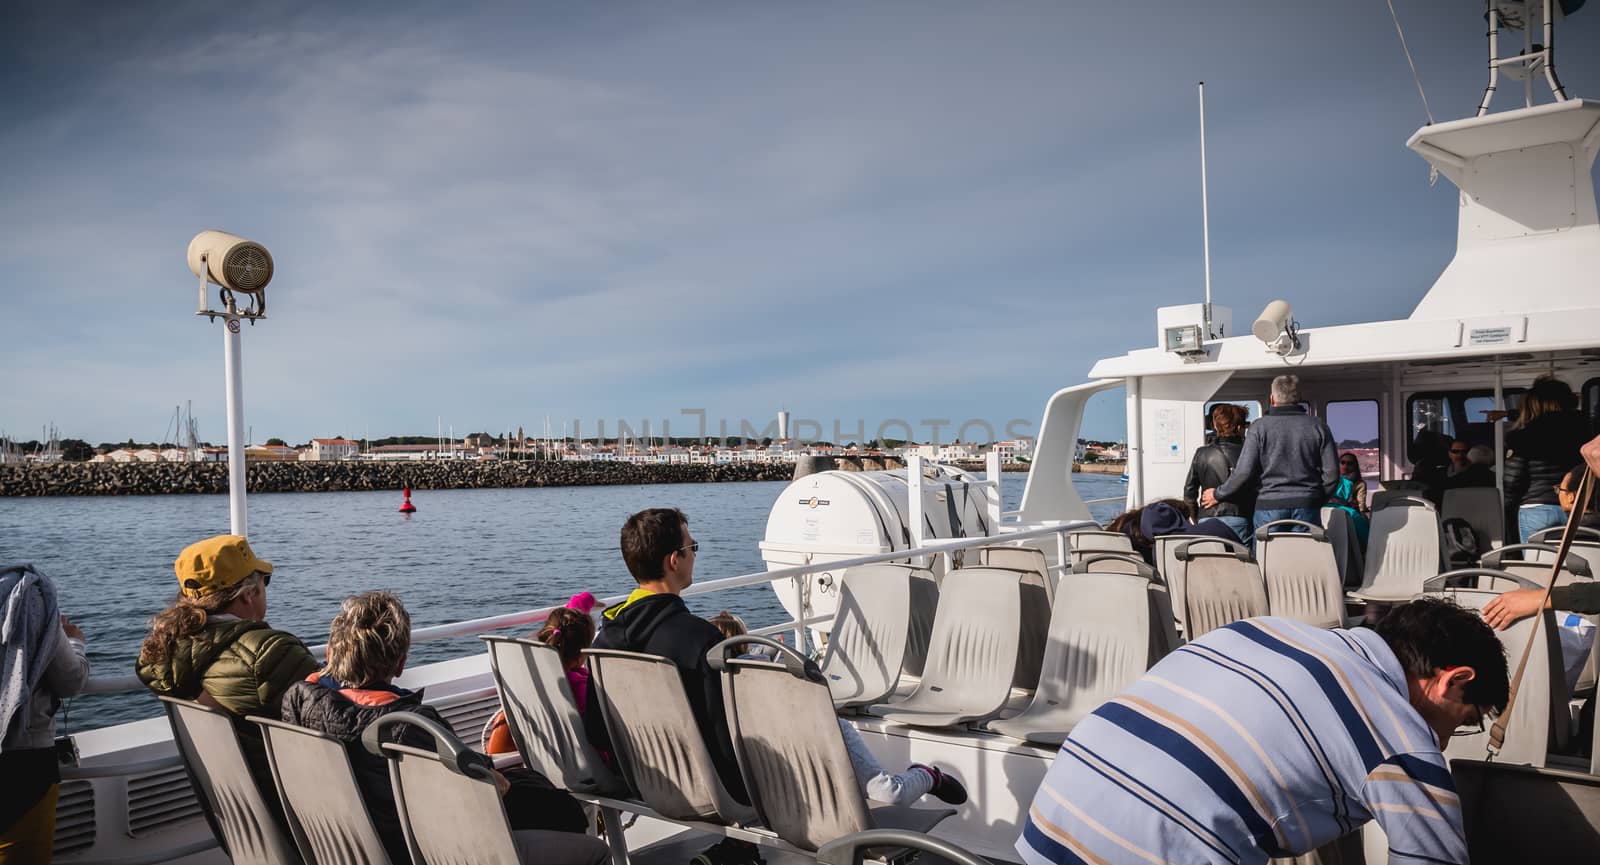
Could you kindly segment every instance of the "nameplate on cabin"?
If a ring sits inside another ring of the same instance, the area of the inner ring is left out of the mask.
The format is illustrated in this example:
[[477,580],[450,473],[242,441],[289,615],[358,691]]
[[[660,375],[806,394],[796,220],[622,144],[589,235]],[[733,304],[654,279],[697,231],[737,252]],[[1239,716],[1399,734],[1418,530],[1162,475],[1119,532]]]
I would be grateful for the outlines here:
[[1476,346],[1485,345],[1508,344],[1512,342],[1513,329],[1509,326],[1501,327],[1475,328],[1469,330],[1467,344]]

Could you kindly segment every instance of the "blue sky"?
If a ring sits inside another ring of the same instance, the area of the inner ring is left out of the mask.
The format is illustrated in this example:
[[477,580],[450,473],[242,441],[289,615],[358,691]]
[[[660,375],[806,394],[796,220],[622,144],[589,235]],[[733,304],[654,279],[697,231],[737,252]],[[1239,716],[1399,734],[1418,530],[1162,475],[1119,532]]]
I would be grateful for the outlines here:
[[[1453,253],[1456,192],[1402,145],[1424,115],[1384,3],[882,4],[635,3],[428,6],[401,4],[9,4],[0,19],[0,319],[9,335],[0,428],[29,439],[47,422],[88,441],[160,438],[175,405],[192,400],[204,439],[225,439],[220,327],[192,317],[196,288],[183,257],[196,231],[219,227],[264,242],[277,260],[267,321],[245,331],[246,417],[257,439],[432,433],[440,416],[458,432],[603,420],[697,432],[685,409],[761,425],[778,409],[871,435],[885,419],[1036,423],[1050,392],[1081,380],[1094,359],[1154,341],[1154,306],[1199,300],[1202,288],[1195,80],[1206,79],[1215,298],[1245,321],[1272,297],[1287,297],[1306,326],[1405,316]],[[1395,0],[1434,113],[1439,120],[1469,115],[1484,85],[1482,21],[1473,4]],[[1558,31],[1560,70],[1571,93],[1600,95],[1600,10],[1589,10]],[[1086,436],[1121,437],[1120,404],[1103,399],[1086,423]],[[1503,88],[1496,107],[1511,107],[1521,88]]]

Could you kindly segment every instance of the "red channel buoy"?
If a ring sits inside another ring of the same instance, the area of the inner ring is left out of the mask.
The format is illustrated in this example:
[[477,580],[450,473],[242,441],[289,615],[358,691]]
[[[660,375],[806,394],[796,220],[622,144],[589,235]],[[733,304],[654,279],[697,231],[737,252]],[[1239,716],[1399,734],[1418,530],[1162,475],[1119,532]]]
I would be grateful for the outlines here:
[[404,500],[398,509],[400,513],[409,514],[414,513],[417,509],[415,505],[411,502],[411,491],[408,485],[403,488],[403,494]]

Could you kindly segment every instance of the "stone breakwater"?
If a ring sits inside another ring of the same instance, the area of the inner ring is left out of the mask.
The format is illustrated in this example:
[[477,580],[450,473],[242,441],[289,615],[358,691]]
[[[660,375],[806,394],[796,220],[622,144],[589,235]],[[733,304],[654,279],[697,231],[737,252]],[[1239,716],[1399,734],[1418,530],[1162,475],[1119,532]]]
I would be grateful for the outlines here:
[[[789,464],[657,465],[599,462],[444,461],[354,462],[283,462],[250,464],[247,469],[247,488],[250,493],[398,490],[405,485],[417,490],[791,480],[794,468]],[[50,465],[0,465],[0,496],[70,496],[218,494],[229,490],[226,463],[62,463]]]

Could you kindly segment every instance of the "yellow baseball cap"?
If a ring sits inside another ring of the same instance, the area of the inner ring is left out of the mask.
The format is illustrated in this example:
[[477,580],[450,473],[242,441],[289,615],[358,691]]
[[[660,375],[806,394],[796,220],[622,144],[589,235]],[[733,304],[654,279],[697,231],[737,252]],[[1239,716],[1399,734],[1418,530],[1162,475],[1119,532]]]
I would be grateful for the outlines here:
[[200,598],[233,587],[255,572],[269,574],[273,572],[273,564],[255,556],[245,537],[225,534],[212,537],[189,545],[176,559],[174,566],[182,594],[192,598]]

